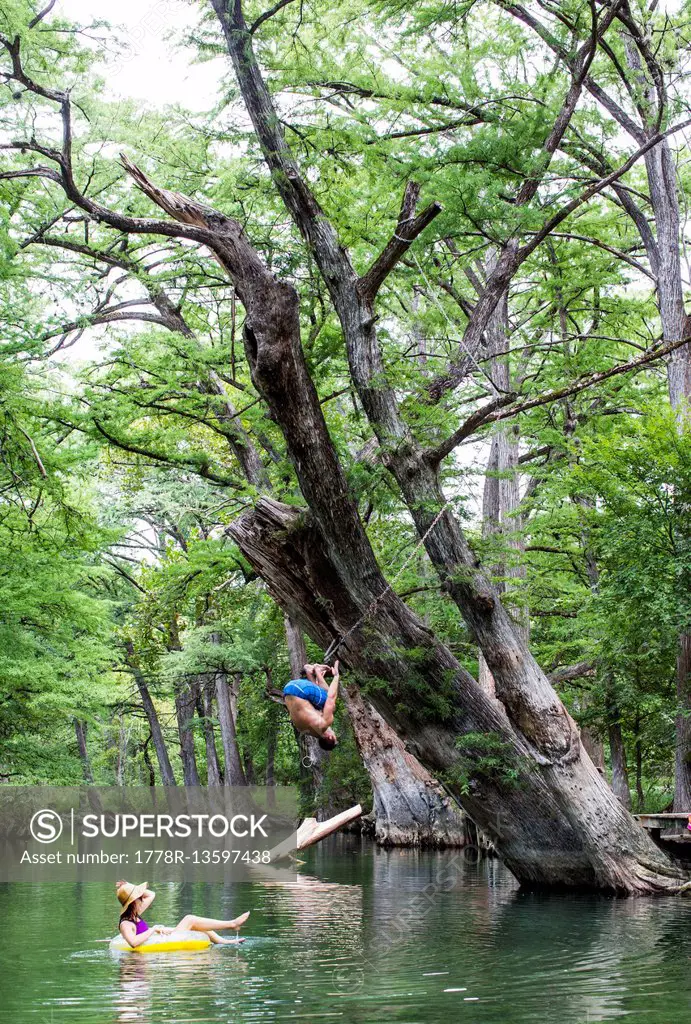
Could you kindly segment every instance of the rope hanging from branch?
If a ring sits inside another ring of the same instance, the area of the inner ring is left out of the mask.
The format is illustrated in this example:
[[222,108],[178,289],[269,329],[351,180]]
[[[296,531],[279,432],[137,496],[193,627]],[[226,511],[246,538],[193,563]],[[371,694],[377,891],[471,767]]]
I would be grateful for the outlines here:
[[363,623],[374,611],[378,605],[388,592],[392,591],[394,584],[413,559],[435,527],[451,503],[451,498],[441,508],[430,525],[390,582],[370,604],[357,621],[342,635],[331,643],[324,656],[324,663],[328,664],[342,645]]

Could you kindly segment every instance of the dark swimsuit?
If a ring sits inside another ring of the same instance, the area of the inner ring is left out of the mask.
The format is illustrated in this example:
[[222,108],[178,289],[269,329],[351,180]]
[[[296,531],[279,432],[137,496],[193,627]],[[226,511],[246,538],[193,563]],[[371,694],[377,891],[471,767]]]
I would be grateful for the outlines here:
[[296,680],[291,680],[284,688],[283,692],[284,696],[294,696],[305,700],[314,706],[317,710],[321,711],[325,705],[329,692],[316,684],[305,679],[298,679]]
[[149,930],[149,926],[148,926],[147,922],[142,919],[139,919],[136,924],[136,935],[138,935]]

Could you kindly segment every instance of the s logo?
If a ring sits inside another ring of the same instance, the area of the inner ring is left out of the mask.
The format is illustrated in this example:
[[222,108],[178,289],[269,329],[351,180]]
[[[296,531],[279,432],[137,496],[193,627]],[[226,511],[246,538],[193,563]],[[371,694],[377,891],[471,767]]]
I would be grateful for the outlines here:
[[45,809],[36,812],[33,816],[30,823],[30,830],[33,837],[36,841],[46,844],[56,841],[61,835],[63,828],[63,823],[59,814],[55,811],[49,809]]

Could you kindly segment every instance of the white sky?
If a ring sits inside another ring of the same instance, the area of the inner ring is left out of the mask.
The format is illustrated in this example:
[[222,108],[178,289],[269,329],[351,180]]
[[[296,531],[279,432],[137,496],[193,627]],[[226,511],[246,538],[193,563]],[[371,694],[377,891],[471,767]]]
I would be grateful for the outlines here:
[[123,30],[117,34],[127,41],[129,52],[119,64],[112,63],[102,70],[109,91],[113,96],[130,97],[146,101],[153,107],[173,103],[184,104],[188,109],[201,110],[210,107],[217,95],[219,79],[228,65],[224,59],[198,65],[192,63],[193,51],[177,49],[173,39],[166,38],[171,33],[178,38],[185,29],[193,27],[199,19],[199,6],[187,0],[118,0],[115,4],[110,0],[60,0],[59,9],[66,17],[82,24],[89,24],[92,19],[103,19]]
[[[212,104],[217,94],[219,80],[227,65],[224,58],[200,65],[192,64],[193,51],[176,48],[172,39],[166,38],[171,31],[175,38],[198,22],[200,6],[192,0],[119,0],[114,4],[109,0],[59,0],[57,7],[67,17],[83,24],[99,18],[121,27],[129,45],[129,56],[118,66],[109,66],[106,76],[109,91],[115,96],[137,98],[157,107],[170,103],[180,103],[193,110],[204,110]],[[679,10],[682,0],[662,0],[658,9],[672,13]],[[267,0],[266,7],[271,7],[271,0]]]

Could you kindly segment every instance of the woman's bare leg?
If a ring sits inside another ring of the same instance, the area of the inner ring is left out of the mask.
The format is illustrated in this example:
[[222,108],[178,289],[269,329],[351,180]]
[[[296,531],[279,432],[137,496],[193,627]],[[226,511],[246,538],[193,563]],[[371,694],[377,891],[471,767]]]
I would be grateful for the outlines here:
[[247,912],[232,920],[225,920],[206,918],[193,915],[186,915],[176,926],[175,930],[190,930],[206,932],[231,929],[238,930],[250,916],[250,912]]
[[213,944],[239,944],[247,940],[241,937],[229,938],[221,937],[218,933],[210,929],[207,934]]

